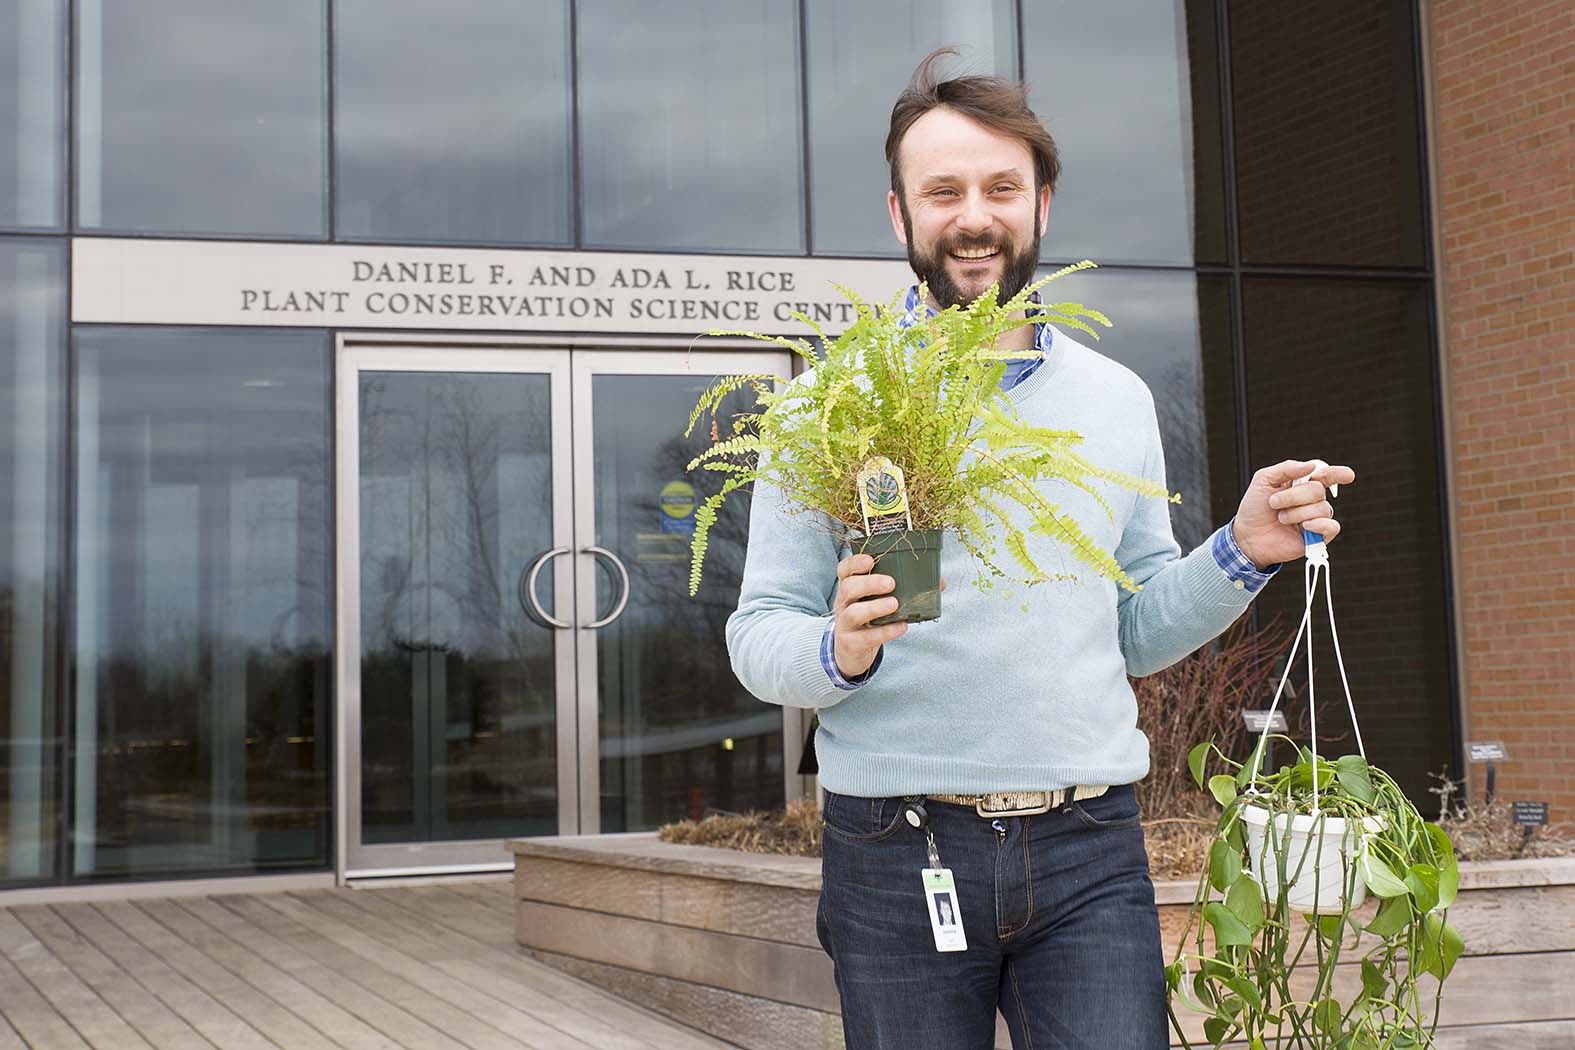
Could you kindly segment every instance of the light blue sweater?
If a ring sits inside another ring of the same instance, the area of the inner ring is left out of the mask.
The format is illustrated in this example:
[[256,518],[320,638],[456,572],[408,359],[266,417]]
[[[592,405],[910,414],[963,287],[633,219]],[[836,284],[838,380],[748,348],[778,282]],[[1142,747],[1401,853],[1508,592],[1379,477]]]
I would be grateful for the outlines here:
[[[779,490],[760,482],[755,486],[740,603],[725,631],[735,673],[748,690],[766,702],[818,710],[821,725],[815,741],[822,785],[837,793],[864,796],[1055,789],[1076,784],[1119,784],[1137,781],[1149,771],[1148,741],[1136,724],[1136,702],[1125,675],[1148,675],[1181,659],[1223,631],[1245,610],[1254,595],[1223,571],[1206,543],[1181,557],[1165,503],[1108,486],[1115,519],[1072,485],[1052,481],[1044,491],[1135,578],[1142,590],[1133,595],[1075,561],[1057,542],[1030,535],[1030,549],[1046,572],[1075,574],[1077,580],[978,588],[979,568],[952,535],[945,539],[941,570],[948,583],[939,621],[911,625],[906,634],[885,647],[879,672],[856,690],[840,690],[830,681],[819,655],[843,554],[826,521],[786,510]],[[1164,464],[1152,395],[1135,373],[1058,332],[1043,366],[1007,393],[1029,423],[1083,433],[1081,452],[1096,464],[1164,482]]]

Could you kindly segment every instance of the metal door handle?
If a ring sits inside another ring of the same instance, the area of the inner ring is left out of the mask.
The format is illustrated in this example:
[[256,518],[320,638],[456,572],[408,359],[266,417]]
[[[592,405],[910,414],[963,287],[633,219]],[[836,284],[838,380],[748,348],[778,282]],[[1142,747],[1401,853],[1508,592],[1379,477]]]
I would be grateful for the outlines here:
[[630,595],[630,578],[625,566],[613,552],[605,548],[597,546],[582,547],[582,553],[606,557],[612,564],[621,579],[622,587],[622,594],[612,611],[604,618],[585,624],[586,628],[592,629],[604,627],[612,623],[623,613]]
[[560,555],[571,553],[571,547],[556,547],[544,553],[535,560],[526,575],[522,577],[520,588],[520,603],[550,626],[561,629],[571,629],[572,624],[549,615],[539,604],[536,594],[536,583],[542,569],[550,561]]

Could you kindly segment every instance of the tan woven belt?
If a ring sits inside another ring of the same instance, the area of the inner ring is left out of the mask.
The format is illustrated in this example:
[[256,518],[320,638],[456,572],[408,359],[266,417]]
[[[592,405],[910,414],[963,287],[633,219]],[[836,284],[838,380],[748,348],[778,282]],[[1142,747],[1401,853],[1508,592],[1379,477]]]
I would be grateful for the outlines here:
[[1071,792],[1071,800],[1082,800],[1101,796],[1109,790],[1109,785],[1078,785],[1073,788],[1044,792],[1037,791],[992,793],[981,795],[962,795],[932,794],[925,796],[934,801],[974,807],[979,816],[985,818],[1038,815],[1063,805]]

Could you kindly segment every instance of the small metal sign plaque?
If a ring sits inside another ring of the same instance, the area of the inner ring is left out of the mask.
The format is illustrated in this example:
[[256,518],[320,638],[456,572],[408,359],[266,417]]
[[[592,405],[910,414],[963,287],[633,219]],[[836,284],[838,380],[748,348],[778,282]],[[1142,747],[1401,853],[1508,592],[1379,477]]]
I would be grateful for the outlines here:
[[1255,733],[1264,733],[1266,725],[1270,732],[1283,733],[1288,733],[1287,725],[1283,712],[1275,709],[1271,719],[1269,710],[1242,710],[1241,715],[1249,731]]
[[1513,818],[1516,825],[1531,826],[1546,826],[1549,822],[1549,803],[1545,801],[1514,801],[1513,806]]
[[1502,761],[1507,759],[1507,753],[1502,742],[1496,741],[1480,741],[1468,743],[1468,756],[1470,762],[1481,762]]

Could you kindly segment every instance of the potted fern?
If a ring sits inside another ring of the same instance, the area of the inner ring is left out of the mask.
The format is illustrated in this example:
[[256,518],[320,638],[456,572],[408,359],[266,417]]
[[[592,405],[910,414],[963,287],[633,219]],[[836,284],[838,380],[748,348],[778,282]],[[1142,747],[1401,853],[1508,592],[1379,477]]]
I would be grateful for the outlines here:
[[[857,552],[873,554],[879,570],[895,578],[898,611],[873,623],[933,620],[940,616],[939,558],[943,534],[954,537],[989,575],[1031,584],[1050,579],[1030,551],[1029,532],[1063,543],[1077,560],[1134,591],[1134,580],[1047,496],[1044,483],[1055,478],[1084,490],[1109,509],[1095,482],[1111,483],[1149,497],[1179,500],[1155,482],[1096,466],[1079,454],[1080,434],[1027,425],[999,385],[1007,363],[1036,353],[995,349],[1002,336],[1036,322],[1050,322],[1099,338],[1092,324],[1111,325],[1102,313],[1076,303],[1038,304],[1032,294],[1059,277],[1095,266],[1086,260],[1032,283],[1003,303],[992,286],[968,307],[953,306],[905,327],[899,297],[880,310],[838,285],[856,309],[855,321],[834,339],[801,313],[793,316],[816,332],[821,352],[805,340],[740,331],[712,330],[711,336],[744,336],[782,346],[808,361],[812,370],[787,385],[769,374],[722,377],[701,396],[690,417],[686,436],[711,412],[713,443],[688,468],[723,472],[724,484],[696,511],[689,593],[700,586],[709,531],[729,494],[762,479],[779,488],[796,509],[812,513]],[[725,397],[748,387],[756,395],[755,409],[732,417],[724,432],[714,414]],[[1005,510],[1015,503],[1032,521],[1026,530],[1013,524]]]

